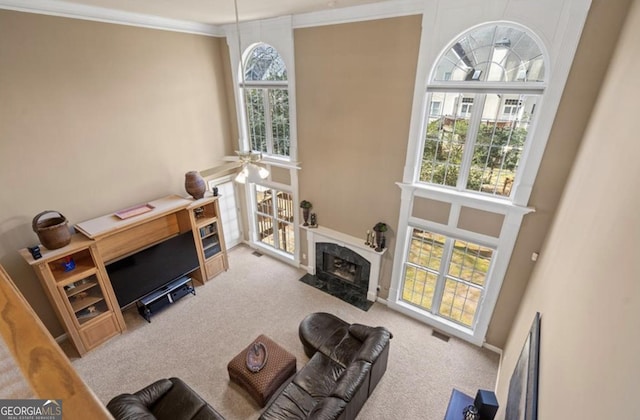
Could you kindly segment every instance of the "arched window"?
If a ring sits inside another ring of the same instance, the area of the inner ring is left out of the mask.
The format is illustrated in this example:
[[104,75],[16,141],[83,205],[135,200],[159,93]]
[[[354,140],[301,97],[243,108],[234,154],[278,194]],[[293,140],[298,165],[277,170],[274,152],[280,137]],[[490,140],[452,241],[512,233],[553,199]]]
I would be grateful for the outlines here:
[[247,128],[251,149],[269,155],[281,157],[290,157],[289,98],[287,71],[286,66],[277,50],[268,44],[261,43],[253,46],[246,52],[243,66],[244,74],[244,86],[241,86],[246,106],[246,114]]
[[541,116],[541,100],[546,88],[549,70],[547,54],[538,38],[523,26],[506,22],[492,22],[476,26],[453,39],[430,64],[423,106],[413,116],[421,121],[415,135],[415,147],[410,144],[407,160],[416,166],[405,174],[399,231],[404,233],[405,240],[396,251],[399,263],[395,264],[389,299],[389,306],[428,322],[447,332],[480,344],[484,339],[511,256],[523,217],[533,209],[525,207],[537,162],[536,154],[546,141],[542,136],[533,137],[537,114]]
[[461,191],[470,191],[509,198],[518,179],[519,170],[535,119],[536,107],[540,102],[545,80],[545,57],[537,41],[523,28],[512,24],[492,23],[475,28],[461,36],[441,55],[433,69],[427,88],[428,99],[424,121],[424,143],[417,181],[449,187]]

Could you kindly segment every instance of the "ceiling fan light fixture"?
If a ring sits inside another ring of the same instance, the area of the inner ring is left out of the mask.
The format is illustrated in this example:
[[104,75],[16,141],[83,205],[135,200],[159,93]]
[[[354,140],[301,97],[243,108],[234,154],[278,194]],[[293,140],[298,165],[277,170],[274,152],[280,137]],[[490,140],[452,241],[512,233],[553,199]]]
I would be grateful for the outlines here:
[[250,150],[248,151],[236,151],[236,153],[241,161],[244,163],[254,163],[258,162],[262,160],[262,152]]
[[267,178],[269,175],[269,171],[266,169],[252,163],[246,163],[241,170],[235,178],[235,181],[242,184],[248,183],[254,183]]

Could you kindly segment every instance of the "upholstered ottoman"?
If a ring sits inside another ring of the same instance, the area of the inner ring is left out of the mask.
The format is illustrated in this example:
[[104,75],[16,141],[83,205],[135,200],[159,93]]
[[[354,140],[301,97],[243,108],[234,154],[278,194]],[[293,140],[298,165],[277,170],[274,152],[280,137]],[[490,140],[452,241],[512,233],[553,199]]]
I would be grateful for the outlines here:
[[[228,369],[230,380],[238,384],[245,389],[260,406],[264,407],[270,398],[281,385],[290,377],[296,373],[296,358],[265,335],[260,335],[248,346],[228,363]],[[266,363],[260,371],[256,372],[252,372],[247,366],[247,353],[257,341],[263,343],[267,350],[267,358]]]

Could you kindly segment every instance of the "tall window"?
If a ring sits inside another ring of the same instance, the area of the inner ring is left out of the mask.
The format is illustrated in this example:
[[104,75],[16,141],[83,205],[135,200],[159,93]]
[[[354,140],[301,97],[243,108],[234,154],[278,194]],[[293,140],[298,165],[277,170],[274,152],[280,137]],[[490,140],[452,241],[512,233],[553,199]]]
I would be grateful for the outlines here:
[[255,185],[255,196],[256,208],[254,213],[256,220],[258,239],[259,242],[287,254],[293,254],[295,249],[294,212],[296,208],[293,204],[293,193],[278,190],[274,188],[269,188],[259,185]]
[[[524,215],[532,210],[526,206],[541,148],[546,140],[539,128],[551,126],[541,118],[541,126],[534,130],[537,115],[549,117],[547,110],[538,108],[547,89],[547,54],[535,35],[524,27],[510,22],[491,22],[475,27],[453,40],[435,62],[425,61],[432,47],[427,44],[422,49],[424,64],[429,66],[424,101],[412,114],[412,133],[406,162],[414,170],[405,172],[398,235],[392,281],[389,293],[389,306],[422,320],[450,334],[481,344],[484,340]],[[430,200],[439,205],[425,205]]]
[[418,181],[464,190],[506,197],[510,196],[533,121],[535,107],[542,92],[545,70],[543,55],[537,43],[524,31],[515,27],[493,24],[473,30],[456,41],[452,47],[439,59],[427,89],[429,104],[425,122],[424,144]]
[[485,289],[485,284],[493,256],[493,249],[476,244],[415,228],[411,228],[409,255],[405,262],[403,286],[401,299],[406,302],[432,314],[449,320],[466,327],[473,327],[478,307]]
[[261,43],[251,48],[246,56],[244,68],[244,77],[245,83],[242,87],[246,106],[247,127],[251,149],[268,155],[286,158],[290,156],[289,96],[286,66],[275,48],[267,44]]

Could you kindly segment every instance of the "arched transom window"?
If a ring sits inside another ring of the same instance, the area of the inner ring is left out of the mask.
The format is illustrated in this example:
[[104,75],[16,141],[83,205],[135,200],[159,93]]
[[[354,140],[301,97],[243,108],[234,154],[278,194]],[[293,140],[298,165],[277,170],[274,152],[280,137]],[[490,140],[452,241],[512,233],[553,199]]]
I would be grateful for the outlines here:
[[424,143],[417,181],[421,182],[508,198],[517,184],[518,176],[535,117],[536,107],[540,102],[545,80],[545,58],[537,41],[524,29],[515,25],[494,23],[475,28],[458,38],[440,57],[433,69],[427,88],[428,98],[425,117]]
[[251,150],[260,151],[267,155],[286,157],[290,156],[289,98],[286,66],[277,50],[268,44],[260,43],[251,47],[245,55],[243,92],[246,106],[246,114],[247,128]]

